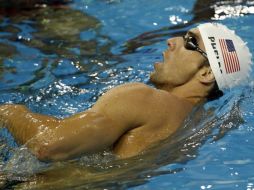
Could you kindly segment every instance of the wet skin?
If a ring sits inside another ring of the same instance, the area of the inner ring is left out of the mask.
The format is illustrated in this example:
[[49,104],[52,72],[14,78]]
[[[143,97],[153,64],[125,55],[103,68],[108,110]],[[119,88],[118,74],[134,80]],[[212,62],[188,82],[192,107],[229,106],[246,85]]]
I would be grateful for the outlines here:
[[[178,37],[167,40],[168,49],[163,52],[163,62],[155,64],[155,69],[151,76],[151,81],[155,84],[156,89],[141,83],[132,83],[119,86],[108,91],[96,102],[92,108],[83,112],[75,114],[65,119],[60,119],[50,116],[33,113],[24,106],[20,105],[4,105],[0,106],[0,115],[2,126],[7,127],[16,139],[18,143],[26,145],[40,160],[47,161],[65,160],[111,148],[113,152],[121,158],[134,156],[145,150],[152,145],[168,137],[177,130],[195,105],[205,100],[214,84],[214,77],[209,66],[205,65],[206,59],[197,52],[189,50],[184,47],[184,42],[182,37]],[[204,45],[197,29],[193,29],[186,34],[196,36],[199,47],[204,50]]]

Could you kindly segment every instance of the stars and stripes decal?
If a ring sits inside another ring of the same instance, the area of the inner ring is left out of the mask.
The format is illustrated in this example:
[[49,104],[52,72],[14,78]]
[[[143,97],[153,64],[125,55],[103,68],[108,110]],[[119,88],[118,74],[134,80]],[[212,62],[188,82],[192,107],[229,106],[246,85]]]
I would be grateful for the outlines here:
[[222,51],[222,54],[224,62],[226,73],[232,73],[240,71],[240,66],[239,61],[235,47],[233,41],[228,39],[219,39],[219,43]]

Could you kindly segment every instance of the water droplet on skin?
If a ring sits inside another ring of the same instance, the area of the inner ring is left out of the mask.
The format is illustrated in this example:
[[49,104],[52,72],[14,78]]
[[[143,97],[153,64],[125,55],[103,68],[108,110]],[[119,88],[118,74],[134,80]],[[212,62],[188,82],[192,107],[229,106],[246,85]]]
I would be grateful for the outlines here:
[[81,114],[79,118],[81,119],[87,116],[87,114],[82,114],[82,116]]

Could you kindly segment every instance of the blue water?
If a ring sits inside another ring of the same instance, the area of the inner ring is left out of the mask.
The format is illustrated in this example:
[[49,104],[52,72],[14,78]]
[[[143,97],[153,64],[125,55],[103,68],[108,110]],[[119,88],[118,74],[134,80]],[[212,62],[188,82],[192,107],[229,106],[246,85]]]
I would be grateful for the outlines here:
[[[52,115],[62,118],[90,107],[104,92],[113,87],[128,82],[143,82],[148,84],[149,74],[153,68],[153,63],[161,59],[161,53],[166,47],[166,39],[183,33],[201,22],[214,20],[224,24],[233,29],[247,42],[251,52],[254,52],[253,26],[254,16],[254,3],[250,1],[211,1],[207,1],[204,6],[204,1],[184,0],[175,1],[171,0],[76,0],[62,8],[49,6],[39,9],[20,10],[14,13],[0,17],[0,103],[23,103],[35,112]],[[94,188],[115,189],[217,189],[244,189],[249,190],[254,189],[254,175],[252,169],[254,165],[254,155],[253,151],[254,141],[254,104],[253,89],[254,83],[250,81],[248,86],[240,87],[228,92],[220,99],[206,104],[204,114],[200,116],[194,111],[179,132],[173,137],[148,153],[137,158],[118,162],[112,159],[110,153],[81,158],[77,163],[62,163],[58,166],[49,166],[39,162],[15,143],[8,131],[2,129],[0,133],[0,170],[8,176],[8,188],[25,189],[29,187],[33,189],[42,189],[46,187],[81,189]],[[65,183],[57,180],[56,175],[41,181],[31,175],[43,171],[51,171],[55,168],[64,172]],[[19,175],[26,171],[28,175]],[[94,175],[87,175],[87,170]],[[72,174],[72,170],[80,173]],[[253,71],[250,78],[254,76]]]

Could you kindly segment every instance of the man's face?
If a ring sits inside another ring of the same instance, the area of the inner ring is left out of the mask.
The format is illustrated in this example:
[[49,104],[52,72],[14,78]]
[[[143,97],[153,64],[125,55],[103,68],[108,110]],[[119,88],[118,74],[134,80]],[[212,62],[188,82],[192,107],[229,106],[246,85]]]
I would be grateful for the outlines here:
[[[163,53],[163,62],[155,63],[154,68],[154,72],[151,73],[150,80],[157,86],[165,86],[172,88],[182,85],[188,82],[196,73],[203,65],[206,60],[199,52],[191,50],[186,49],[184,45],[184,41],[183,37],[177,37],[166,40],[168,44],[168,48]],[[199,47],[205,52],[204,44],[199,31],[196,27],[187,32],[186,37],[191,36],[196,39]]]

